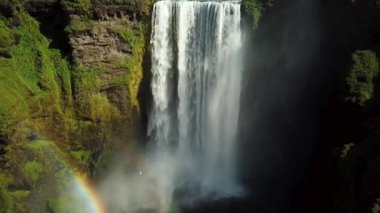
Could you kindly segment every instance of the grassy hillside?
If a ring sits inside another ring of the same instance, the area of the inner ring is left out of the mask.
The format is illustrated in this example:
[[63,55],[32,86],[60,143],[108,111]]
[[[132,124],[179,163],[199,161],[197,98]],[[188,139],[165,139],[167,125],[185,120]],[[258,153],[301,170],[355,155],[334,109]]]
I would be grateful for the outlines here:
[[[94,14],[106,11],[106,15],[115,11],[134,12],[140,17],[149,16],[151,1],[129,1],[126,4],[85,0],[76,1],[62,0],[41,1],[33,0],[27,1],[5,0],[0,2],[0,165],[0,212],[34,212],[55,211],[50,199],[61,200],[59,193],[65,185],[62,179],[69,177],[68,169],[94,177],[98,165],[102,165],[111,151],[122,144],[133,143],[133,133],[134,125],[138,125],[138,110],[139,106],[137,98],[138,89],[142,76],[142,65],[146,47],[147,24],[141,19],[129,21],[114,30],[110,35],[123,42],[125,46],[131,49],[127,59],[103,63],[99,66],[80,63],[67,49],[60,49],[56,39],[55,34],[65,33],[67,37],[75,39],[82,37],[95,28],[101,31],[103,26]],[[52,13],[54,17],[69,17],[67,25],[60,29],[61,25],[55,25],[54,20],[48,20]],[[111,81],[103,76],[112,76]],[[66,47],[74,44],[66,42]],[[123,70],[122,74],[113,72]],[[120,22],[115,19],[108,22]],[[64,14],[53,14],[58,11]]]

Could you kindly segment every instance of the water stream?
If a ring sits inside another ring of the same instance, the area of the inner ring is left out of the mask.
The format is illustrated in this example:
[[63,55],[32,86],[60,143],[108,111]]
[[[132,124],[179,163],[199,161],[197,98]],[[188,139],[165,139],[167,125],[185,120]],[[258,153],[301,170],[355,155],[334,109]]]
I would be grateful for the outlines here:
[[237,173],[237,139],[242,70],[242,36],[240,23],[241,19],[240,3],[235,1],[160,1],[154,4],[151,41],[152,53],[152,77],[151,86],[153,97],[153,106],[149,117],[148,134],[152,145],[151,149],[152,157],[148,166],[155,171],[159,170],[155,176],[162,197],[170,198],[167,202],[171,202],[173,197],[179,197],[187,202],[192,202],[206,198],[211,198],[215,199],[239,195],[242,190],[239,185]]

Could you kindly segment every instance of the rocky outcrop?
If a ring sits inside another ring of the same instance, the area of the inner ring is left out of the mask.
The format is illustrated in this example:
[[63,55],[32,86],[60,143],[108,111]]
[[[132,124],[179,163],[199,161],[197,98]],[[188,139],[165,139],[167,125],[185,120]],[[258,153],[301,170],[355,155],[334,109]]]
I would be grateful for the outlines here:
[[124,27],[128,27],[128,19],[118,18],[114,18],[116,19],[104,21],[100,20],[95,22],[93,28],[88,32],[70,36],[70,44],[73,50],[72,55],[75,61],[79,66],[92,67],[94,68],[101,67],[105,69],[100,75],[101,88],[105,89],[111,86],[111,83],[122,77],[127,75],[128,69],[119,65],[123,62],[131,59],[133,52],[131,46],[124,41],[122,39],[114,30]]
[[115,33],[114,29],[120,26],[125,25],[125,19],[114,19],[116,20],[102,21],[98,21],[94,24],[94,28],[88,32],[73,36],[70,37],[70,44],[73,48],[73,52],[72,54],[78,64],[86,66],[107,66],[112,65],[116,62],[121,60],[125,60],[131,57],[132,52],[131,47],[127,44]]

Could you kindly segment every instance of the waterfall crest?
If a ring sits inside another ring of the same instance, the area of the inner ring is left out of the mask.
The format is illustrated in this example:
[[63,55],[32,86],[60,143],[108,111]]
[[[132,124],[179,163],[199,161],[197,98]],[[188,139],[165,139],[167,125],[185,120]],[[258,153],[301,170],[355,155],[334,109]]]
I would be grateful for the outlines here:
[[170,203],[174,193],[185,191],[184,197],[190,201],[212,196],[216,198],[235,196],[242,192],[237,180],[236,161],[236,151],[242,70],[241,53],[242,43],[240,23],[241,15],[239,2],[235,1],[160,1],[154,4],[151,41],[152,53],[152,77],[151,86],[153,98],[153,105],[149,116],[148,133],[151,143],[151,158],[148,162],[147,172],[155,177],[161,196],[169,198]]

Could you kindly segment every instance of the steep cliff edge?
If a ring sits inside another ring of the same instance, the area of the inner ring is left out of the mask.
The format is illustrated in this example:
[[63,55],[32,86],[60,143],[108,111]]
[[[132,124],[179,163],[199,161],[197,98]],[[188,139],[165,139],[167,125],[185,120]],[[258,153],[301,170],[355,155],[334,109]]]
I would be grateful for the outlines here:
[[63,173],[62,167],[50,164],[56,161],[48,152],[59,152],[60,161],[70,164],[75,171],[92,176],[101,166],[108,153],[122,144],[134,144],[134,136],[140,124],[140,109],[137,97],[138,90],[143,73],[143,58],[147,47],[146,42],[149,31],[151,1],[91,1],[87,0],[73,1],[66,0],[58,1],[11,1],[1,1],[0,6],[0,93],[1,99],[0,108],[0,206],[4,206],[5,212],[39,212],[54,211],[54,206],[45,204],[52,198],[58,196],[59,190],[54,178]]

